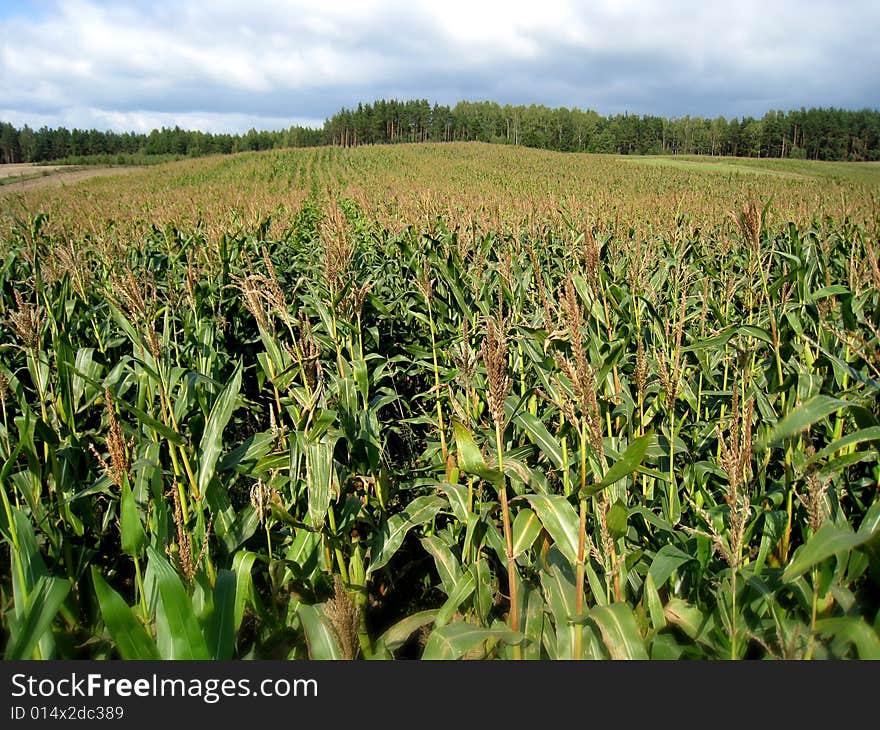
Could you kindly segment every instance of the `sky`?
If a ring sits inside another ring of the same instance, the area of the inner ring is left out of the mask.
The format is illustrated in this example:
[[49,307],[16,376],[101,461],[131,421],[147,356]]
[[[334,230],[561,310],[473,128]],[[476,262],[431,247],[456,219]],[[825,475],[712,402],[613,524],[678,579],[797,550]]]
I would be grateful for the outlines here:
[[422,99],[451,105],[460,100],[573,107],[613,113],[741,117],[803,107],[880,108],[880,3],[876,0],[737,0],[727,3],[692,0],[543,0],[492,2],[476,0],[328,0],[320,3],[295,0],[160,0],[127,2],[108,0],[0,0],[0,120],[21,125],[147,131],[164,125],[218,132],[284,128],[293,125],[317,126],[341,108],[381,98]]

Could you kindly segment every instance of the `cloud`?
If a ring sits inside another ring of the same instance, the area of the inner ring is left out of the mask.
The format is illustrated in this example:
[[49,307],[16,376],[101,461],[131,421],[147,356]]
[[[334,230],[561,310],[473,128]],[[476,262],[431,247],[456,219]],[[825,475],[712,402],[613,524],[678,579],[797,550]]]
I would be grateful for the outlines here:
[[252,0],[245,4],[228,0],[180,0],[122,4],[96,0],[58,0],[47,5],[24,4],[22,12],[0,15],[0,113],[10,122],[123,129],[170,125],[242,131],[250,127],[277,128],[304,121],[315,125],[341,107],[380,97],[426,98],[450,104],[460,99],[492,99],[504,103],[539,103],[619,112],[739,116],[801,106],[880,107],[880,54],[872,33],[880,23],[880,7],[873,1],[840,3],[809,0],[768,3],[746,0],[724,6],[691,0],[645,2],[630,0],[513,2],[340,0],[322,7],[300,0]]

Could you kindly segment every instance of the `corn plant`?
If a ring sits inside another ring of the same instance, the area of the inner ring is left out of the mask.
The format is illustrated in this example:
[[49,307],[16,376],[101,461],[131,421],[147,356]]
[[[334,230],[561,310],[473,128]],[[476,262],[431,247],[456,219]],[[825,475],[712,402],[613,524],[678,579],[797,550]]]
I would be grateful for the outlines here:
[[[612,158],[452,144],[444,146],[279,151],[158,166],[107,186],[99,180],[10,202],[0,228],[0,534],[6,546],[0,580],[0,622],[6,658],[618,659],[880,658],[878,450],[880,446],[880,249],[873,191],[855,180],[772,175],[660,168]],[[240,196],[240,180],[253,181],[253,196]]]

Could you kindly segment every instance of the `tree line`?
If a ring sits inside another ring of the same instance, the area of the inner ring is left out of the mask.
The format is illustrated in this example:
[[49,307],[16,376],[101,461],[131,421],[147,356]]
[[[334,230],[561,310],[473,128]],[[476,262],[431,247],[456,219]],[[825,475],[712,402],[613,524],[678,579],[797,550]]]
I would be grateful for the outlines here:
[[822,160],[880,160],[880,111],[867,109],[856,111],[832,108],[816,108],[787,111],[773,110],[760,118],[691,117],[669,118],[653,115],[618,114],[605,117],[594,111],[537,105],[503,106],[493,102],[459,102],[452,108],[423,100],[411,101],[379,100],[372,104],[359,104],[356,109],[343,109],[324,123],[324,143],[343,145],[431,141],[477,141],[512,144],[556,150],[626,154],[688,154],[815,159]]
[[252,129],[244,134],[214,133],[181,129],[180,127],[155,129],[148,133],[103,131],[44,127],[34,130],[26,125],[19,130],[9,123],[0,122],[0,163],[39,162],[97,155],[161,155],[198,156],[291,147],[320,145],[324,143],[323,130],[296,126],[280,131],[259,131]]
[[0,163],[39,162],[94,155],[165,155],[196,156],[258,150],[325,145],[351,146],[413,142],[477,141],[528,146],[552,150],[628,154],[687,154],[839,160],[880,160],[880,111],[819,108],[767,112],[763,117],[715,118],[621,114],[604,116],[595,111],[536,105],[503,105],[493,102],[459,102],[453,106],[432,104],[425,100],[379,100],[341,110],[325,121],[322,128],[295,126],[276,131],[250,130],[243,134],[213,133],[164,127],[143,133],[41,127],[37,130],[0,122]]

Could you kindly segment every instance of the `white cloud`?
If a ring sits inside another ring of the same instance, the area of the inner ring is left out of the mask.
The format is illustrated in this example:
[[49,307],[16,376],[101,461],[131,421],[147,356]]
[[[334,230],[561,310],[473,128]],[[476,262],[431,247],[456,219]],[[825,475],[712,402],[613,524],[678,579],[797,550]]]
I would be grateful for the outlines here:
[[122,131],[148,132],[156,128],[178,126],[184,129],[199,130],[207,132],[220,133],[238,130],[245,131],[252,127],[262,130],[279,130],[294,126],[321,127],[324,118],[255,116],[239,113],[159,112],[144,110],[117,111],[84,107],[72,107],[60,113],[38,114],[0,107],[0,119],[19,127],[27,125],[33,128],[63,126],[69,129],[110,129]]
[[233,130],[287,126],[294,118],[323,119],[339,107],[394,93],[452,102],[462,98],[494,98],[501,102],[530,102],[668,114],[762,113],[761,103],[775,107],[798,105],[878,106],[880,54],[871,34],[880,23],[880,7],[874,2],[833,3],[810,0],[769,3],[747,0],[725,5],[686,0],[630,0],[513,2],[339,0],[319,6],[303,0],[177,0],[125,4],[88,0],[56,0],[43,15],[0,18],[0,104],[7,108],[3,118],[69,124],[73,118],[104,127],[231,124]]

